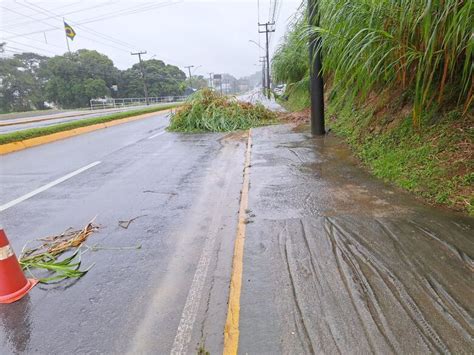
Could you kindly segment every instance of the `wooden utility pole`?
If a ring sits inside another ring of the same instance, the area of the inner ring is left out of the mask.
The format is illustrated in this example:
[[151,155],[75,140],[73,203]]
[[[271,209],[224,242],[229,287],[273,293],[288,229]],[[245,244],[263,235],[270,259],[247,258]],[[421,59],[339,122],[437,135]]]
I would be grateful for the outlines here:
[[[310,88],[311,110],[311,131],[313,135],[325,135],[324,101],[324,87],[322,69],[322,59],[321,54],[322,44],[322,40],[319,35],[315,35],[309,38],[310,76]],[[310,26],[319,26],[318,0],[308,0],[308,17]]]
[[266,22],[268,23],[260,24],[259,22],[258,26],[260,27],[264,26],[266,30],[259,30],[259,33],[265,33],[266,37],[266,82],[267,96],[270,100],[271,96],[271,92],[270,90],[271,88],[270,67],[270,63],[269,44],[269,33],[274,32],[275,32],[275,29],[270,27],[275,25],[275,23],[273,22]]
[[141,72],[144,89],[146,104],[146,105],[150,105],[149,104],[148,90],[146,82],[146,77],[142,61],[141,56],[142,54],[146,54],[147,52],[145,51],[143,52],[131,53],[131,55],[138,55],[139,59],[140,70]]

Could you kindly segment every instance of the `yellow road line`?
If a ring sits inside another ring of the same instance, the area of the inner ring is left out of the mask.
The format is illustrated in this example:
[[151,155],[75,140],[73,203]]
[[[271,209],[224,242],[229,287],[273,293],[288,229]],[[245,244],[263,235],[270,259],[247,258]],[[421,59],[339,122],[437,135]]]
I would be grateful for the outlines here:
[[110,127],[121,124],[130,122],[149,117],[170,112],[171,108],[166,110],[158,111],[111,121],[73,129],[71,130],[59,132],[47,135],[10,143],[0,145],[0,155],[4,155],[10,153],[28,148],[44,144],[90,132]]
[[246,217],[248,205],[249,183],[249,171],[250,167],[252,142],[251,135],[251,130],[249,130],[245,161],[243,185],[240,204],[238,219],[237,233],[235,242],[232,269],[229,298],[227,317],[224,332],[224,344],[223,355],[236,355],[238,351],[239,339],[240,300],[242,283],[244,246],[246,230]]

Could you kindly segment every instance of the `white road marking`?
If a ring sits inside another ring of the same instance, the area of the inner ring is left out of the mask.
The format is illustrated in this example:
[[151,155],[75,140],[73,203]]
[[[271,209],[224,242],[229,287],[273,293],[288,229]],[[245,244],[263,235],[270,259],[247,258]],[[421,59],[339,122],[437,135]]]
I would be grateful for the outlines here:
[[165,134],[163,133],[167,133],[165,131],[161,131],[161,132],[155,134],[149,137],[148,138],[148,139],[152,139],[159,136]]
[[[214,247],[221,225],[222,214],[220,213],[223,209],[224,199],[220,199],[212,213],[212,218],[204,245],[192,282],[181,317],[180,321],[170,354],[173,355],[183,355],[188,353],[188,347],[191,340],[194,325],[198,312],[208,271],[213,255],[215,251]],[[231,169],[227,169],[225,177],[226,183],[222,190],[223,196],[227,196],[230,185],[231,177]]]
[[208,271],[209,265],[211,261],[219,225],[214,220],[218,218],[213,218],[213,224],[214,228],[210,232],[206,241],[194,276],[186,301],[182,314],[178,328],[170,354],[173,355],[180,355],[187,354],[188,347],[191,337],[194,324],[198,311],[199,306],[201,301],[202,293]]
[[101,161],[97,161],[90,164],[68,174],[41,187],[22,196],[5,204],[0,206],[0,213],[30,198],[55,186],[83,172],[101,163]]

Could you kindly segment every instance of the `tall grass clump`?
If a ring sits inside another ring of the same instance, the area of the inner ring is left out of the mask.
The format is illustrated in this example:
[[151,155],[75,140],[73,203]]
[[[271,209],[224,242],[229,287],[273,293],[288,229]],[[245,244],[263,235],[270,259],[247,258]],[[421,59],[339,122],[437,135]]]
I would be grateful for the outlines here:
[[293,60],[301,57],[292,52],[292,48],[300,46],[302,52],[307,54],[307,43],[318,36],[322,36],[323,69],[325,77],[331,79],[332,89],[338,93],[333,99],[344,101],[351,97],[363,101],[370,92],[381,92],[387,90],[410,92],[413,103],[412,123],[416,128],[420,128],[424,113],[444,107],[460,106],[463,114],[467,113],[472,104],[474,92],[474,38],[473,34],[474,12],[474,2],[463,0],[432,0],[428,1],[406,0],[318,0],[320,25],[309,24],[305,27],[307,16],[302,14],[273,59],[274,76],[281,81],[296,85],[303,79],[285,76],[284,71],[289,69]]
[[209,89],[204,89],[195,93],[177,112],[172,115],[168,130],[180,132],[224,132],[251,128],[274,123],[277,117],[275,113],[267,109],[261,104],[253,104],[244,102],[240,102],[234,97],[223,96]]
[[307,26],[306,16],[304,16],[305,8],[301,7],[294,18],[290,23],[288,31],[279,47],[278,47],[272,60],[272,69],[273,79],[275,82],[287,84],[285,95],[289,100],[289,108],[292,110],[299,110],[309,106],[309,70],[308,41],[304,39]]

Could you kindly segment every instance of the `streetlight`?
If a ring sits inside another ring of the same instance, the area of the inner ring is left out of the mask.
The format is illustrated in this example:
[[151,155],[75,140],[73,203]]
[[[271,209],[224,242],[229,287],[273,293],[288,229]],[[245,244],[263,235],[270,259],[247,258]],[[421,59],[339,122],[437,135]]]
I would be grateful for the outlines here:
[[199,66],[194,67],[193,71],[192,71],[194,75],[194,72],[199,68],[203,66],[201,65],[197,65]]

